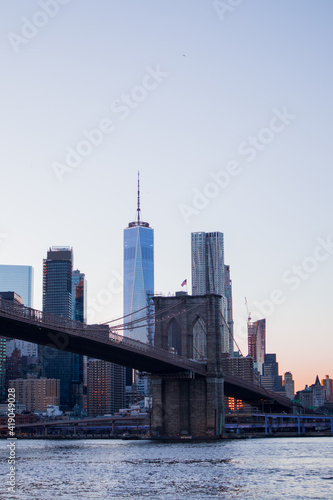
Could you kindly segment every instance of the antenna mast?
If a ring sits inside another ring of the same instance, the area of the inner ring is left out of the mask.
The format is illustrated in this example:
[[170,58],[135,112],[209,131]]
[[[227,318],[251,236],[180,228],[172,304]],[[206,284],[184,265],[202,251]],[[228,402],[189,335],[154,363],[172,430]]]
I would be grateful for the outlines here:
[[140,223],[140,185],[139,170],[138,173],[138,191],[137,208],[137,222]]

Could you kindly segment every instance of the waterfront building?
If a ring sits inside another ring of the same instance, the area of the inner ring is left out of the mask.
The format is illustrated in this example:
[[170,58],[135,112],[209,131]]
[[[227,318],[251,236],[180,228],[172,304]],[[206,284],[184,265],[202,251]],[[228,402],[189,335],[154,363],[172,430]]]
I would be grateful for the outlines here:
[[239,352],[235,352],[235,356],[230,357],[226,354],[223,355],[222,360],[222,368],[223,372],[227,374],[235,377],[240,378],[249,382],[254,382],[254,374],[253,361],[250,356],[245,357],[239,356]]
[[[238,351],[233,353],[233,357],[231,357],[227,354],[222,355],[222,369],[225,374],[239,378],[243,378],[242,379],[252,383],[255,382],[255,377],[253,362],[252,358],[250,356],[244,357],[240,356]],[[250,405],[246,404],[241,400],[231,397],[225,397],[225,407],[230,409],[228,410],[233,411],[242,409],[242,411],[251,411]]]
[[293,400],[295,398],[294,381],[291,373],[289,372],[287,372],[284,374],[283,385],[285,388],[286,395],[289,399]]
[[147,319],[147,311],[150,306],[149,301],[149,296],[153,295],[154,291],[154,231],[149,225],[149,223],[141,220],[140,197],[140,186],[138,182],[137,217],[135,221],[129,223],[127,228],[124,231],[124,291],[123,302],[124,320],[128,325],[124,332],[125,336],[147,343],[153,344],[153,327],[149,323]]
[[[72,319],[72,279],[73,257],[73,250],[69,247],[51,247],[47,253],[47,257],[43,262],[43,312],[58,315],[68,319]],[[73,401],[72,394],[72,353],[67,352],[49,347],[43,348],[43,370],[46,377],[60,380],[60,404],[63,410],[71,410]]]
[[306,385],[304,389],[296,392],[296,400],[300,401],[299,402],[305,409],[309,409],[313,407],[313,392],[311,388],[310,388]]
[[254,322],[248,321],[248,354],[253,358],[254,366],[261,376],[263,373],[262,368],[265,360],[266,348],[266,319],[262,319]]
[[278,373],[278,364],[276,360],[276,356],[275,352],[270,354],[265,354],[264,362],[262,366],[262,375],[260,375],[260,384],[265,388],[271,390],[275,392],[285,392],[285,388],[282,384],[282,377]]
[[57,379],[48,379],[43,377],[38,379],[23,379],[21,378],[9,381],[9,387],[15,388],[15,394],[17,402],[25,405],[27,410],[28,411],[33,412],[38,411],[45,412],[48,405],[54,405],[58,406],[60,401],[60,381]]
[[320,407],[324,405],[325,397],[325,393],[324,388],[320,383],[318,375],[317,376],[315,382],[315,383],[310,386],[311,391],[312,389],[313,397],[313,406],[316,408]]
[[88,364],[88,416],[93,417],[101,416],[105,414],[113,414],[121,408],[125,408],[125,376],[126,372],[125,368],[119,365],[101,360],[93,359],[89,359]]
[[227,352],[231,357],[233,352],[233,329],[232,306],[232,292],[230,276],[230,267],[224,264],[224,235],[220,232],[195,232],[191,234],[191,258],[192,280],[192,295],[199,295],[216,294],[221,295],[222,299],[221,304],[221,312],[226,323],[223,327],[224,334],[223,341],[222,352]]
[[325,375],[325,379],[322,379],[321,383],[324,389],[324,395],[325,399],[329,402],[333,402],[333,380],[329,378],[329,375]]

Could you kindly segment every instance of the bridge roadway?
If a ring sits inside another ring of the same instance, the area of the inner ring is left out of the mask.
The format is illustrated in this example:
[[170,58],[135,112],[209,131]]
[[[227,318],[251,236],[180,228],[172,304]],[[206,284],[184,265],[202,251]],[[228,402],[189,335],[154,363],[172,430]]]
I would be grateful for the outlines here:
[[[0,335],[5,337],[18,339],[62,350],[92,357],[136,369],[154,375],[162,374],[168,376],[174,374],[187,376],[208,376],[205,363],[189,359],[153,346],[114,333],[108,325],[87,325],[21,305],[15,304],[0,298]],[[292,405],[289,399],[250,382],[227,374],[223,374],[225,395],[253,404],[260,405],[264,400],[268,403],[273,411],[290,411]]]

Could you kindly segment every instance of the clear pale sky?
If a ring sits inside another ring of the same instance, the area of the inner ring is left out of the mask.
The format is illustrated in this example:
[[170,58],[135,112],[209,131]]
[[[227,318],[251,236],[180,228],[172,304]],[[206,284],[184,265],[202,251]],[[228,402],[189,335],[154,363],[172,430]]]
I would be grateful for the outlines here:
[[[74,247],[74,265],[87,275],[89,322],[105,321],[122,315],[123,230],[135,216],[137,170],[141,170],[142,216],[155,229],[155,291],[173,294],[187,277],[190,291],[190,235],[192,231],[222,231],[225,236],[225,260],[230,265],[233,284],[235,337],[243,353],[247,354],[245,295],[253,318],[267,316],[267,352],[276,352],[281,374],[291,370],[298,390],[327,374],[333,377],[332,292],[333,251],[332,206],[332,83],[333,3],[322,0],[248,0],[244,1],[170,0],[163,2],[148,0],[119,2],[108,0],[21,0],[0,2],[1,111],[0,264],[33,265],[35,272],[35,308],[42,307],[42,262],[50,245]],[[104,132],[90,133],[99,126]],[[74,158],[73,149],[82,153]]]

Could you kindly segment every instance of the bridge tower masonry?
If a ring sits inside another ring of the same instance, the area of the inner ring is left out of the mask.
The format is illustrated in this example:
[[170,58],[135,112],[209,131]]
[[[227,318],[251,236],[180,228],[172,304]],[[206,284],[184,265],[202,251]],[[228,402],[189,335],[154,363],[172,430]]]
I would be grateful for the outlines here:
[[[201,359],[207,366],[206,376],[201,376],[193,372],[152,375],[151,380],[153,404],[152,417],[152,436],[179,438],[183,436],[203,437],[216,436],[222,432],[224,392],[224,382],[222,370],[222,342],[224,330],[221,314],[221,296],[212,294],[200,296],[192,296],[176,294],[176,296],[166,297],[154,296],[155,314],[155,330],[154,345],[170,352],[175,352],[189,359]],[[201,352],[197,353],[199,345]],[[198,331],[200,338],[198,343]]]

